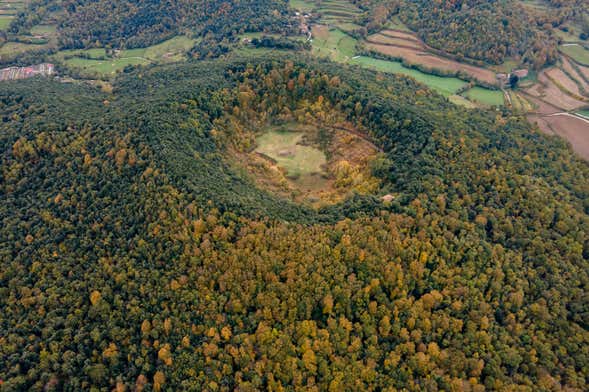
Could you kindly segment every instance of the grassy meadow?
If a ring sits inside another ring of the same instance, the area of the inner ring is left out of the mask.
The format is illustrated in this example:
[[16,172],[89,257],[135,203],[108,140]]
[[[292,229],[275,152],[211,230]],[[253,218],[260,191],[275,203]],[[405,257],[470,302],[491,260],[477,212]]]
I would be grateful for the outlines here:
[[350,64],[355,64],[380,71],[390,73],[403,74],[411,77],[433,89],[447,97],[454,95],[456,92],[467,84],[466,82],[460,79],[452,77],[442,77],[422,72],[418,70],[406,67],[400,62],[376,59],[365,56],[360,56],[352,60]]
[[279,166],[287,171],[289,177],[297,178],[323,172],[322,166],[326,163],[326,157],[323,152],[313,147],[300,145],[299,144],[304,134],[300,132],[294,132],[278,129],[267,131],[256,139],[258,147],[255,151],[271,158],[276,161]]
[[502,91],[498,90],[491,90],[476,86],[466,92],[464,95],[471,100],[488,106],[499,106],[504,104],[504,96]]
[[560,51],[567,55],[577,62],[581,64],[589,66],[589,50],[578,44],[569,44],[565,45],[562,45],[559,47]]

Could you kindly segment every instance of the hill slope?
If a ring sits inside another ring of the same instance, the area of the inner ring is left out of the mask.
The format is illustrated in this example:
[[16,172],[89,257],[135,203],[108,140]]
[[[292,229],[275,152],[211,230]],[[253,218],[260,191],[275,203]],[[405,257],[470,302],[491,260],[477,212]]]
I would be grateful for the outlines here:
[[[121,76],[110,95],[88,86],[35,80],[4,84],[0,94],[0,221],[0,379],[7,390],[144,388],[158,390],[292,390],[315,387],[321,390],[450,389],[498,390],[568,388],[586,390],[588,354],[587,263],[589,256],[589,168],[561,142],[532,132],[520,118],[458,108],[411,80],[302,58],[241,59],[225,64],[209,62],[152,68]],[[229,114],[246,119],[265,114],[272,121],[311,114],[328,121],[333,109],[364,130],[384,154],[372,170],[382,184],[377,194],[353,197],[320,212],[281,199],[257,187],[247,176],[227,164],[227,148],[216,126]],[[386,192],[398,196],[391,205],[383,205],[377,197]]]

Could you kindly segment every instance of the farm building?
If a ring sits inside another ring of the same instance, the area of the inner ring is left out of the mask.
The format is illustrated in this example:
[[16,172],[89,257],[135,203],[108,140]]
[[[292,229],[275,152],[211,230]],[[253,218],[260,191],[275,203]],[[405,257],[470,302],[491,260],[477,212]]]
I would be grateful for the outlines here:
[[55,70],[53,64],[46,63],[25,67],[13,67],[5,68],[0,70],[0,81],[7,80],[14,80],[30,78],[36,76],[49,76],[54,74]]
[[520,70],[515,70],[511,73],[513,74],[517,76],[517,77],[521,79],[527,77],[528,75],[528,70],[526,69],[518,69]]

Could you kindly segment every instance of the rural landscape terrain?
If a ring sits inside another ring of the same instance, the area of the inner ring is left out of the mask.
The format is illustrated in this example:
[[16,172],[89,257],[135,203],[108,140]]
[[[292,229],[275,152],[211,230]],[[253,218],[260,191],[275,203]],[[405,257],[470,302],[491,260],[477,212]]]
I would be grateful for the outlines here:
[[589,389],[589,2],[581,0],[0,0],[0,391],[547,391],[585,391]]

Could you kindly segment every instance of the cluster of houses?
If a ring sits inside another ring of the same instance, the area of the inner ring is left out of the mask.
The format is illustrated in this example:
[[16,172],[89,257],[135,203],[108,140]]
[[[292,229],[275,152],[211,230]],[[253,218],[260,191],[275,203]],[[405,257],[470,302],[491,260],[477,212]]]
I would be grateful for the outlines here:
[[300,21],[299,27],[301,35],[302,34],[304,34],[308,36],[308,40],[309,38],[310,40],[311,30],[308,23],[308,19],[311,18],[311,15],[307,13],[301,13],[297,11],[296,13],[295,11],[295,18],[298,18]]
[[55,73],[55,69],[54,64],[48,63],[44,63],[36,65],[25,67],[13,67],[5,68],[0,70],[0,81],[8,80],[12,80],[25,79],[37,76],[50,76]]
[[508,86],[510,82],[510,78],[514,75],[518,77],[520,80],[528,76],[528,70],[526,69],[517,69],[519,70],[514,70],[510,73],[500,73],[496,74],[496,77],[501,87],[503,88]]

